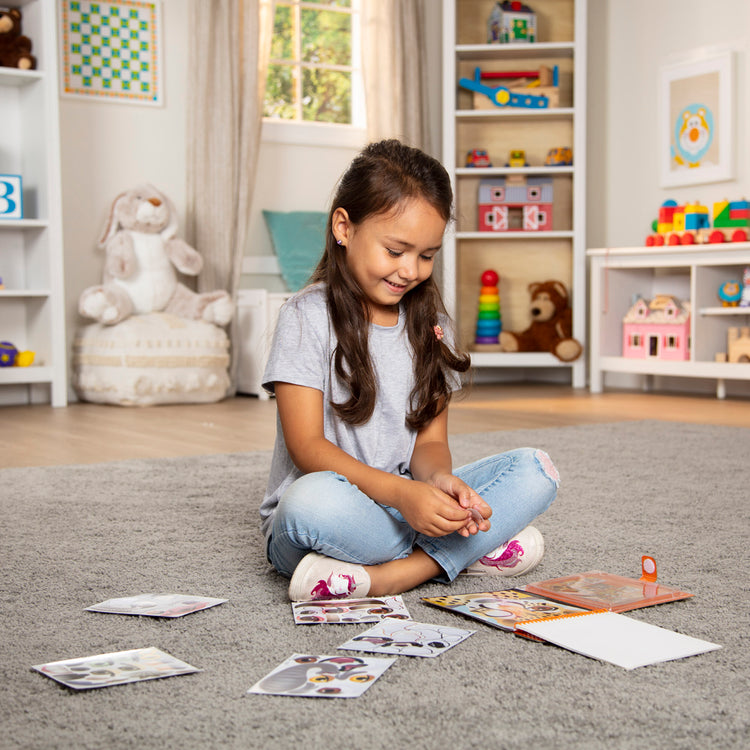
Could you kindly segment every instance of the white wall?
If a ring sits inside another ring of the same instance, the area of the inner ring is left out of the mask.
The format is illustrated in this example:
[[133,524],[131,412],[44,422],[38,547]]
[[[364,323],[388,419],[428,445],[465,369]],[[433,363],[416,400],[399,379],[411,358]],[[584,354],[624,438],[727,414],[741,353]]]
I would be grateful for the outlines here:
[[[709,207],[716,201],[750,196],[748,124],[750,120],[750,98],[747,93],[750,75],[750,4],[745,0],[723,0],[709,3],[702,0],[590,0],[589,116],[588,128],[592,141],[588,164],[588,243],[590,247],[642,245],[661,203],[669,197],[681,202],[698,200]],[[658,146],[658,116],[659,72],[661,67],[702,48],[727,48],[735,51],[735,180],[726,182],[667,189],[659,187]]]

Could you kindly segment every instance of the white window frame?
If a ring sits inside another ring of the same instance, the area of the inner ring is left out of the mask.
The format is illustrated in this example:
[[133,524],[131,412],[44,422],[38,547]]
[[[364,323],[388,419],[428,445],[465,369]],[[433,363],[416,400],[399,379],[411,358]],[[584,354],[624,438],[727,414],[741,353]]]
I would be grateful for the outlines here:
[[[350,9],[343,9],[336,6],[329,7],[340,12],[349,12],[352,17],[352,79],[351,104],[352,124],[339,124],[275,118],[263,118],[261,137],[262,141],[290,144],[315,145],[330,147],[359,148],[366,138],[366,114],[361,59],[361,45],[360,0],[352,0]],[[299,13],[303,9],[324,10],[329,9],[325,4],[307,3],[303,0],[292,0],[295,11]],[[301,59],[294,62],[302,67]]]

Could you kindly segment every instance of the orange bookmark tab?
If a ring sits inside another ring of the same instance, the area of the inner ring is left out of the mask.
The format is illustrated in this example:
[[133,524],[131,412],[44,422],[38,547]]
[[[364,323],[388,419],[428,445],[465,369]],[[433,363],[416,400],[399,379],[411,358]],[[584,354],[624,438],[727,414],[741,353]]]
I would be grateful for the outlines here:
[[655,559],[645,554],[642,558],[642,573],[641,580],[648,582],[656,582],[657,578],[657,569]]

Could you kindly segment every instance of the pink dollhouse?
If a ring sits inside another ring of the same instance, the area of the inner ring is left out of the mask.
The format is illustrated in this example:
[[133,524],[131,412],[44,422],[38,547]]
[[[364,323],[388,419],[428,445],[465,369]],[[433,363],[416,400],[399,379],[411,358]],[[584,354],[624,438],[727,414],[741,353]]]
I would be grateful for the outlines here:
[[671,295],[658,295],[648,303],[642,298],[638,298],[623,319],[623,357],[644,359],[653,358],[664,360],[688,360],[690,348],[690,303],[679,301]]

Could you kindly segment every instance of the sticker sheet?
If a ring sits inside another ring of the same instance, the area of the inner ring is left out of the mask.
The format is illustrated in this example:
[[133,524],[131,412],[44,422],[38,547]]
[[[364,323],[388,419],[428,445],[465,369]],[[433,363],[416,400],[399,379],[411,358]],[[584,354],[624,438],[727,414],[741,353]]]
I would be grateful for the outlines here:
[[542,596],[515,589],[507,590],[435,597],[425,597],[421,600],[428,604],[453,611],[506,631],[513,631],[515,624],[532,620],[546,619],[567,614],[574,614],[587,611],[579,607],[550,600]]
[[362,623],[377,622],[388,617],[403,619],[411,619],[401,596],[385,596],[358,599],[336,600],[318,600],[292,603],[293,616],[296,624],[345,623]]
[[144,594],[127,597],[110,599],[88,607],[87,611],[119,614],[174,618],[178,617],[225,603],[226,599],[193,596],[178,594],[160,593],[162,594]]
[[394,663],[396,659],[380,658],[358,658],[350,656],[322,656],[298,654],[295,653],[247,691],[248,693],[296,696],[319,698],[355,698],[361,695]]
[[79,690],[104,687],[198,672],[202,671],[156,648],[152,647],[59,661],[33,666],[32,669],[72,689]]
[[423,657],[436,657],[470,637],[476,631],[409,621],[394,620],[387,618],[372,628],[341,645],[340,649],[389,654]]

